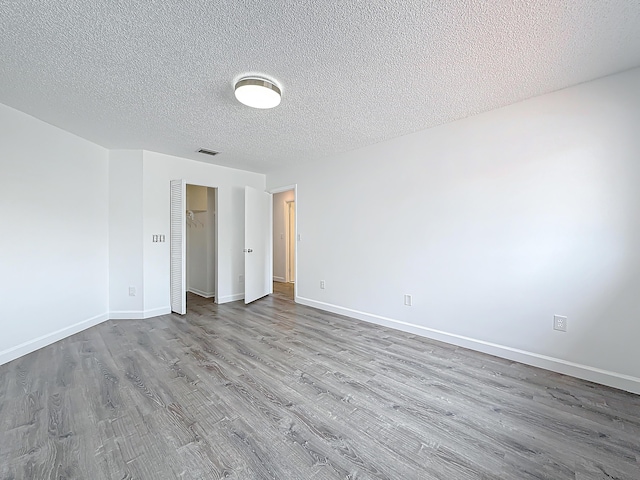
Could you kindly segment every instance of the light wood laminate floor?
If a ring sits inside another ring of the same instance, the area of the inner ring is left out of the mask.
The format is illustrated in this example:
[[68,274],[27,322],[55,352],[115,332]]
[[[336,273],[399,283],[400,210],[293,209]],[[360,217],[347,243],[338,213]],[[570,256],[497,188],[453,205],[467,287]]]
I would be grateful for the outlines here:
[[0,367],[0,479],[296,479],[578,479],[640,479],[640,397],[601,386],[294,304],[282,291],[276,293],[249,306],[237,302],[220,306],[190,294],[187,316],[170,315],[146,320],[109,321]]
[[277,282],[273,282],[273,288],[274,294],[280,297],[280,298],[294,300],[294,283]]

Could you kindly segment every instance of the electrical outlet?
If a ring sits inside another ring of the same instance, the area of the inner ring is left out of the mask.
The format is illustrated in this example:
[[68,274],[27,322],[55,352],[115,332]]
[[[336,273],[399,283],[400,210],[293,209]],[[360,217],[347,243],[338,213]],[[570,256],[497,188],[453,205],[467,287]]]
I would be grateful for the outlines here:
[[404,305],[407,306],[412,306],[412,295],[406,294],[404,296]]
[[326,281],[322,280],[320,282],[320,289],[325,289],[325,282]]
[[244,275],[239,275],[239,283],[244,283]]
[[554,330],[565,332],[567,331],[567,321],[568,321],[566,316],[556,315],[554,315],[554,321],[553,326]]
[[134,286],[130,286],[129,289],[129,296],[136,296],[136,288]]

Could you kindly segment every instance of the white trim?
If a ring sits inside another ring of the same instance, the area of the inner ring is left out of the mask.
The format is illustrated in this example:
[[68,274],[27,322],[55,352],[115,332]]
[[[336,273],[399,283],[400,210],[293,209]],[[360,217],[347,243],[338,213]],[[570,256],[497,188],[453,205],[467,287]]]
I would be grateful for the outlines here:
[[277,276],[273,276],[273,281],[284,283],[286,283],[286,279],[283,277]]
[[171,308],[170,306],[166,306],[164,307],[160,307],[153,309],[145,310],[143,313],[143,319],[145,319],[163,315],[170,314],[171,312]]
[[467,337],[364,312],[306,298],[297,296],[294,300],[298,303],[334,313],[415,334],[440,341],[522,363],[616,388],[640,395],[640,378],[635,377],[561,359]]
[[272,194],[280,193],[292,190],[296,191],[297,184],[293,184],[285,186],[269,189],[268,192]]
[[0,352],[0,365],[7,363],[22,356],[49,345],[82,331],[86,329],[99,324],[109,319],[109,313],[103,313],[72,325],[28,341]]
[[217,303],[220,304],[226,303],[234,301],[243,300],[244,298],[244,293],[238,293],[240,294],[235,294],[221,297],[219,298]]
[[108,318],[115,320],[128,320],[145,319],[167,314],[171,314],[171,307],[169,306],[147,310],[141,311],[142,310],[130,311],[111,311]]
[[[286,238],[285,247],[285,274],[286,282],[294,283],[292,279],[295,279],[295,273],[292,274],[291,261],[292,248],[295,257],[296,240],[295,227],[296,226],[295,215],[296,207],[295,200],[285,201],[285,206],[284,210]],[[293,230],[293,246],[291,237],[292,231],[291,212],[292,204],[294,209]],[[295,269],[295,258],[294,259],[294,271]],[[295,190],[294,192],[294,198],[295,196]]]
[[113,320],[119,320],[126,319],[124,320],[142,319],[144,318],[143,311],[137,310],[139,311],[111,311],[109,314],[109,318]]
[[214,224],[213,240],[214,244],[214,299],[217,299],[219,290],[219,270],[220,266],[218,259],[219,259],[219,255],[218,251],[219,247],[218,226],[218,220],[219,216],[218,213],[220,209],[219,206],[219,200],[218,187],[207,187],[209,188],[213,188],[214,194],[214,210],[213,214]]
[[207,298],[211,298],[215,296],[215,292],[205,292],[201,290],[194,288],[188,288],[187,291],[197,295],[201,297]]

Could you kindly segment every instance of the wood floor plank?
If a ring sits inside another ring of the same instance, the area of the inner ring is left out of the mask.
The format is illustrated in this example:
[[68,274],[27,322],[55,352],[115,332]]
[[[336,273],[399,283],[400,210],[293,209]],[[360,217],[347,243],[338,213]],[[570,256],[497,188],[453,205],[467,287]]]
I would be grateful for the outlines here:
[[0,479],[259,479],[519,479],[640,480],[640,397],[631,394],[416,336],[293,304],[291,284],[275,284],[275,294],[247,306],[240,302],[221,305],[189,294],[187,316],[170,315],[144,320],[108,321],[0,367]]

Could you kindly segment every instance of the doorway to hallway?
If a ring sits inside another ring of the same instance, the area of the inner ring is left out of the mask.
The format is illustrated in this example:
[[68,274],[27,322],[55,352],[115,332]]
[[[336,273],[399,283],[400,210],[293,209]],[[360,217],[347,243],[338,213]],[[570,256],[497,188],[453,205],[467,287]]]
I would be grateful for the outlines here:
[[289,283],[273,281],[273,295],[277,297],[293,300],[294,296],[294,283]]
[[291,188],[273,192],[273,271],[274,293],[294,299],[295,295],[296,270],[296,248],[297,244],[296,225],[296,209],[295,188]]

